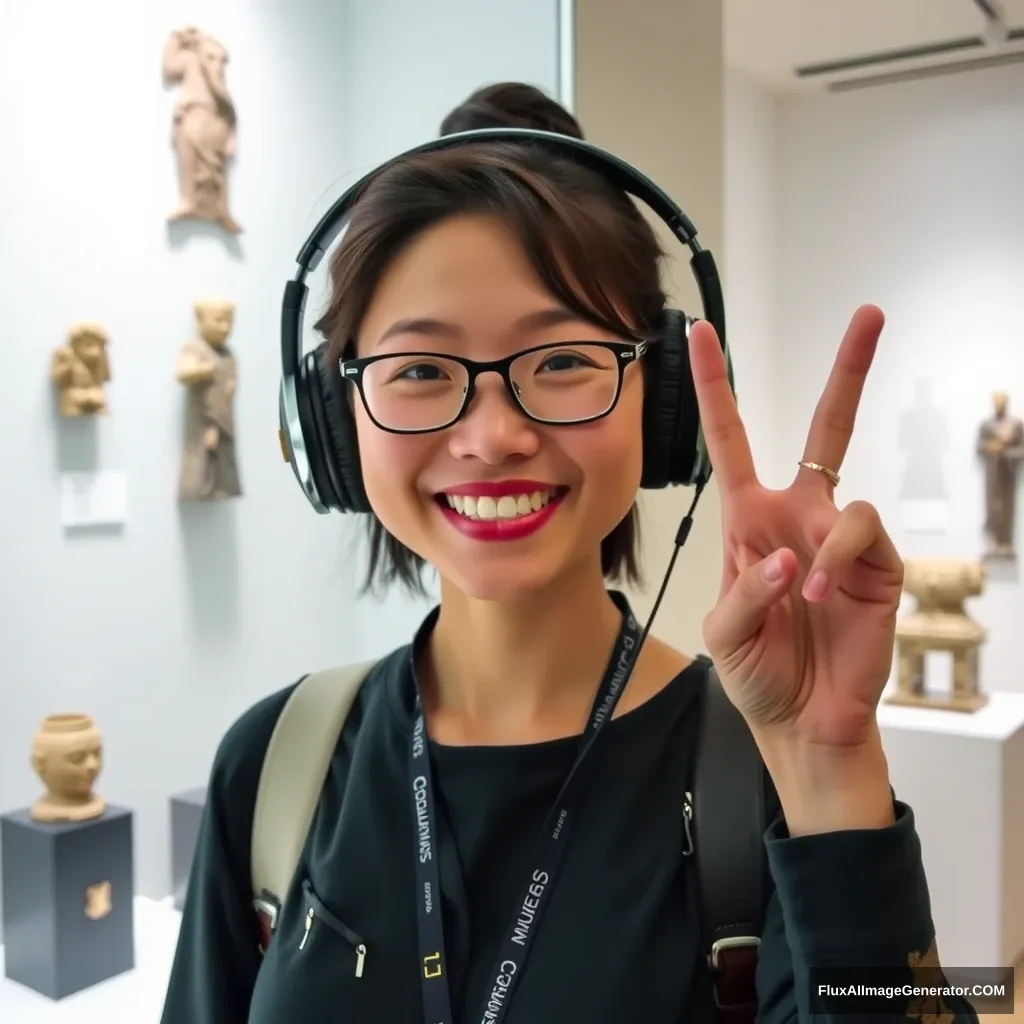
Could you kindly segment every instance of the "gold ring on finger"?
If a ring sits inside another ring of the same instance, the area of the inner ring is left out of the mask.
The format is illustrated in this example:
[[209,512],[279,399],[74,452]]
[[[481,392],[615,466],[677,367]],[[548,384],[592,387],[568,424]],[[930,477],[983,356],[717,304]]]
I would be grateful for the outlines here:
[[838,486],[840,481],[840,475],[834,470],[818,463],[806,460],[802,460],[797,464],[801,467],[806,468],[824,475],[829,479],[834,486]]

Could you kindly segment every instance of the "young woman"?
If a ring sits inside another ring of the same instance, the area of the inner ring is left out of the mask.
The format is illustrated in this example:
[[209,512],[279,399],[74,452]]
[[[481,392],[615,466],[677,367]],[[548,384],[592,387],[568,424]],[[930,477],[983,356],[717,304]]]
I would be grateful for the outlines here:
[[[702,322],[691,331],[690,354],[701,416],[721,496],[725,545],[721,598],[705,619],[708,656],[689,656],[650,636],[588,760],[558,872],[534,865],[538,838],[586,735],[603,715],[598,688],[630,632],[628,602],[608,585],[638,576],[636,495],[641,477],[645,360],[620,358],[659,331],[664,302],[656,238],[630,201],[595,174],[542,148],[478,142],[400,161],[379,174],[359,201],[332,261],[330,307],[319,325],[332,360],[362,375],[347,394],[369,503],[373,583],[416,585],[425,566],[437,573],[441,599],[410,643],[385,658],[365,681],[335,750],[292,892],[265,957],[261,957],[249,889],[253,804],[265,750],[290,687],[254,705],[232,726],[216,752],[163,1024],[477,1024],[626,1024],[716,1020],[680,806],[691,777],[698,699],[711,662],[751,730],[777,792],[777,813],[765,836],[771,879],[758,966],[758,1019],[767,1022],[805,1019],[810,1011],[808,966],[874,967],[882,986],[937,954],[913,811],[892,796],[875,710],[889,673],[903,565],[872,507],[858,501],[836,508],[832,474],[842,463],[884,318],[870,305],[855,312],[809,431],[804,460],[790,488],[774,492],[759,484],[713,328]],[[466,362],[513,358],[508,378],[484,371],[467,393]],[[928,1005],[948,1021],[976,1019],[965,999],[942,996]],[[423,955],[421,928],[443,938],[444,958]],[[425,1007],[425,983],[444,962],[444,985]],[[904,1019],[910,1001],[894,1001],[892,1020]],[[432,865],[439,884],[422,883]]]

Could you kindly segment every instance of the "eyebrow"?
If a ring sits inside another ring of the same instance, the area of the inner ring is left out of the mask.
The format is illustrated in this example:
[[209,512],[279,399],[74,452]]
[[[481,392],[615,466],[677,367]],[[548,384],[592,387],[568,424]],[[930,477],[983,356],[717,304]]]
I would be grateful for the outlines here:
[[[433,318],[405,318],[397,321],[387,328],[376,342],[378,346],[393,337],[402,334],[416,334],[426,337],[451,340],[459,340],[465,337],[465,330],[456,323]],[[583,323],[585,318],[564,307],[547,307],[527,314],[519,318],[513,325],[512,331],[525,331],[538,330],[567,323]]]

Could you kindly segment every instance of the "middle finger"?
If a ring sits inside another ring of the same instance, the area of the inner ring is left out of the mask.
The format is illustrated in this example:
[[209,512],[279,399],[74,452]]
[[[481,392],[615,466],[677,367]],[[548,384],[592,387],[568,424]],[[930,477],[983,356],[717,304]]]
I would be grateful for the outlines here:
[[[872,363],[885,317],[878,307],[867,305],[859,308],[854,314],[840,345],[826,385],[817,404],[808,433],[803,459],[823,465],[838,472],[846,455],[852,435],[857,411],[868,372]],[[813,470],[801,469],[802,473],[812,474],[819,486],[823,477]]]

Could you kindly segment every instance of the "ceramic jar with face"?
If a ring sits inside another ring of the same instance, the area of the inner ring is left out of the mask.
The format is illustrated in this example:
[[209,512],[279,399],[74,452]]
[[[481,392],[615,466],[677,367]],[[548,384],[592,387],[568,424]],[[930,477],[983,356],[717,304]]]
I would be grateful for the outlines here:
[[101,815],[105,809],[105,800],[94,793],[93,786],[102,766],[102,738],[91,717],[84,714],[59,714],[46,717],[33,738],[32,765],[46,789],[45,794],[31,807],[30,816],[37,821],[46,822],[87,820]]

